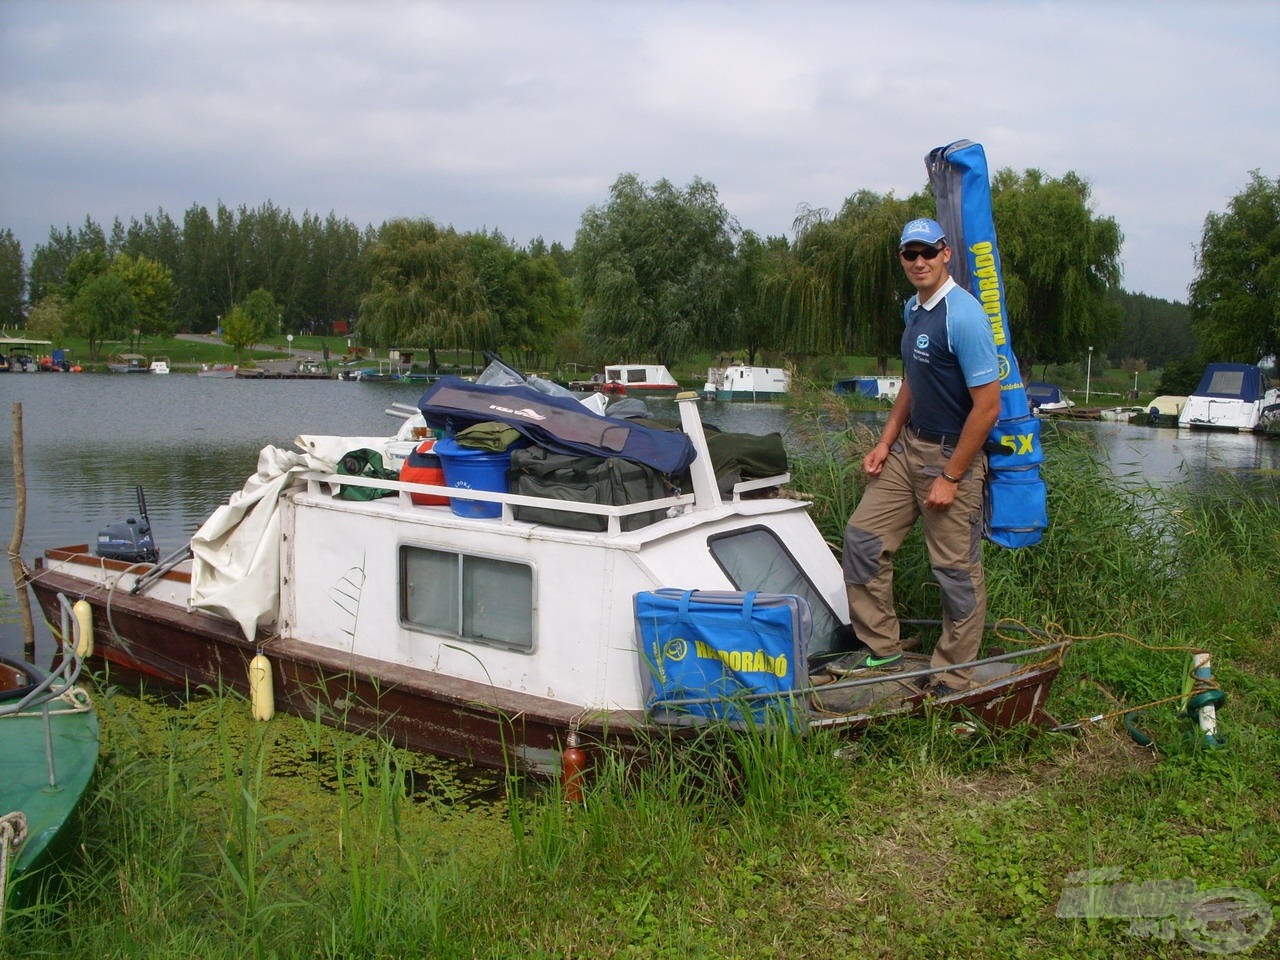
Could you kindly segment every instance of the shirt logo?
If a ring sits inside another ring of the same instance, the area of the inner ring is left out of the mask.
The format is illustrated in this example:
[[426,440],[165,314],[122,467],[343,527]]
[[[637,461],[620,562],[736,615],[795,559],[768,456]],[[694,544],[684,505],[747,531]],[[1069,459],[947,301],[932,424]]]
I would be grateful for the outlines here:
[[929,347],[929,338],[927,334],[919,334],[916,339],[916,347],[918,350],[927,351]]

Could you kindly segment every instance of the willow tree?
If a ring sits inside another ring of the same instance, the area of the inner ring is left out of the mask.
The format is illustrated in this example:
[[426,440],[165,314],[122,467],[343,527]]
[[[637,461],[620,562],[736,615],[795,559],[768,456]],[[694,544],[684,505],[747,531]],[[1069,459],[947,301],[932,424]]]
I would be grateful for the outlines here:
[[582,216],[574,247],[575,277],[582,305],[584,331],[594,347],[614,360],[654,361],[670,366],[691,348],[713,346],[728,333],[737,225],[719,201],[715,187],[697,177],[682,191],[664,179],[650,187],[632,174],[623,174],[611,186],[609,203],[602,207],[591,206]]
[[1123,236],[1115,219],[1093,214],[1089,183],[1071,171],[1059,179],[1047,178],[1040,170],[1030,169],[1019,175],[1006,167],[992,177],[992,206],[998,237],[1012,338],[1021,363],[1026,366],[1080,358],[1091,344],[1109,344],[1119,336],[1123,316],[1106,294],[1121,281],[1120,254]]
[[1251,172],[1249,186],[1229,202],[1227,213],[1210,213],[1206,218],[1197,260],[1197,274],[1190,287],[1190,307],[1193,324],[1210,359],[1251,363],[1280,352],[1280,178],[1270,182],[1256,170]]
[[474,270],[468,240],[450,228],[444,230],[427,219],[396,219],[383,224],[366,254],[372,284],[360,303],[360,335],[365,344],[389,346],[394,344],[420,346],[428,350],[430,370],[438,370],[437,350],[488,345],[494,330],[493,318]]
[[887,372],[889,357],[898,355],[902,326],[902,304],[910,291],[896,254],[901,227],[912,215],[920,215],[928,200],[918,196],[905,201],[863,190],[847,198],[838,214],[832,218],[825,209],[805,208],[794,224],[796,235],[793,266],[787,282],[789,330],[794,347],[799,351],[853,353],[876,357],[881,374]]

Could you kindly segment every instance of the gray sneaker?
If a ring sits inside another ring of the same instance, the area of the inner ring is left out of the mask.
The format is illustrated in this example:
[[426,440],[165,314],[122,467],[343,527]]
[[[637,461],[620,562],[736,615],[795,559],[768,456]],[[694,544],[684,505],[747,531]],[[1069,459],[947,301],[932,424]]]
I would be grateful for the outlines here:
[[897,672],[904,668],[904,658],[901,652],[881,657],[870,651],[859,651],[847,655],[826,665],[826,671],[838,677],[856,673],[872,671]]

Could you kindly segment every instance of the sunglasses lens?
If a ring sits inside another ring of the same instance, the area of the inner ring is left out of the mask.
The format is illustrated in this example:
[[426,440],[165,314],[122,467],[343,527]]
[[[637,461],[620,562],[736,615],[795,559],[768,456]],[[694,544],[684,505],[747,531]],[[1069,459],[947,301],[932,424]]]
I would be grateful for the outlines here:
[[908,262],[914,262],[917,258],[922,257],[926,260],[932,260],[936,258],[940,252],[940,248],[927,248],[923,249],[912,249],[901,251],[902,258]]

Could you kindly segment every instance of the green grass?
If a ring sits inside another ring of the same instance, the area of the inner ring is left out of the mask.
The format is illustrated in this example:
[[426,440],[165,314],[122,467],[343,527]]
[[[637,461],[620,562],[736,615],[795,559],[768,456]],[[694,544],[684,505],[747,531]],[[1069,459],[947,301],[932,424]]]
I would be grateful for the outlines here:
[[[774,729],[755,735],[710,731],[679,751],[655,742],[645,767],[605,756],[580,805],[563,804],[554,785],[512,784],[495,803],[467,799],[504,783],[459,782],[454,768],[289,716],[256,725],[240,697],[211,695],[171,705],[119,691],[102,690],[104,758],[86,813],[83,854],[69,866],[62,892],[8,920],[0,955],[20,957],[534,958],[997,957],[1032,958],[1201,957],[1185,939],[1137,935],[1124,918],[1060,919],[1056,905],[1077,871],[1111,867],[1125,884],[1191,878],[1201,889],[1244,888],[1280,904],[1280,537],[1280,504],[1273,485],[1243,492],[1224,482],[1209,493],[1121,492],[1103,478],[1087,438],[1046,428],[1052,524],[1041,546],[1019,551],[987,550],[993,614],[1076,637],[1048,708],[1062,721],[1085,720],[1075,732],[953,732],[952,717],[933,712],[884,724],[851,741]],[[824,534],[835,543],[859,486],[855,465],[868,439],[855,430],[832,430],[841,409],[803,413],[795,486],[813,499]],[[1219,715],[1226,748],[1206,749],[1174,702],[1151,706],[1140,717],[1154,747],[1135,744],[1118,717],[1087,719],[1180,694],[1189,648],[1212,651],[1215,677],[1229,696]],[[899,597],[905,616],[938,615],[921,542],[913,537],[900,552]],[[1280,955],[1276,930],[1247,956]]]

